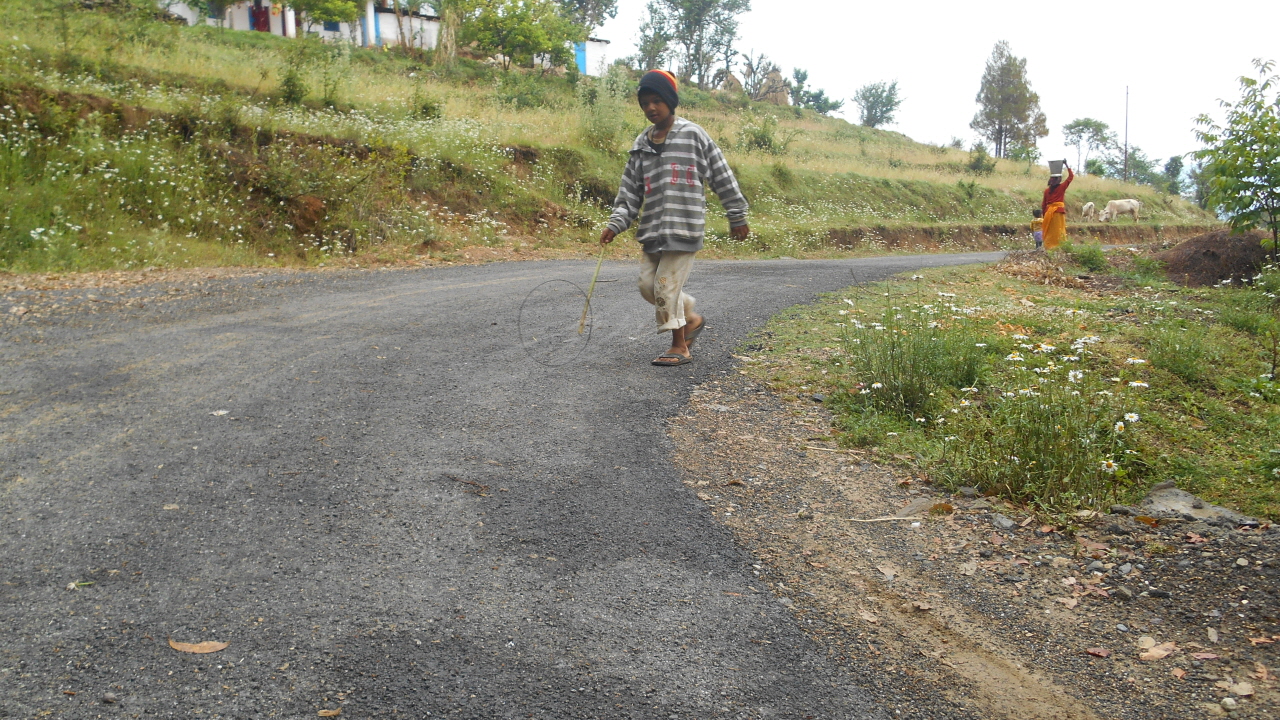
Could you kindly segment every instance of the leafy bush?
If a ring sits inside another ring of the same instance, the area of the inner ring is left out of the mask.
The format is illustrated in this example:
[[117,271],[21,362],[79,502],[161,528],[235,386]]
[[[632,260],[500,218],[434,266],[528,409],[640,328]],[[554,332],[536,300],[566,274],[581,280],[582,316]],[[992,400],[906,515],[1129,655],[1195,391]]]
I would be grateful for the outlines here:
[[1062,247],[1063,252],[1075,263],[1093,272],[1099,272],[1109,268],[1109,263],[1101,245],[1087,244],[1078,245],[1071,243],[1064,243]]
[[629,142],[633,134],[629,132],[634,126],[628,114],[640,115],[631,102],[633,81],[625,67],[615,65],[610,67],[608,73],[599,79],[584,77],[575,85],[575,94],[579,108],[580,134],[584,142],[592,148],[609,153],[617,152],[622,144]]
[[776,116],[769,114],[754,117],[743,123],[739,130],[739,147],[748,152],[758,151],[774,155],[783,155],[800,132],[799,130],[780,131]]
[[533,74],[516,71],[502,74],[497,81],[496,96],[499,102],[520,109],[539,107],[548,107],[557,108],[565,105],[562,90],[553,86],[555,79],[539,77]]
[[970,158],[967,166],[970,172],[980,175],[990,175],[996,168],[996,160],[990,156],[985,147],[981,145],[976,145],[969,151]]

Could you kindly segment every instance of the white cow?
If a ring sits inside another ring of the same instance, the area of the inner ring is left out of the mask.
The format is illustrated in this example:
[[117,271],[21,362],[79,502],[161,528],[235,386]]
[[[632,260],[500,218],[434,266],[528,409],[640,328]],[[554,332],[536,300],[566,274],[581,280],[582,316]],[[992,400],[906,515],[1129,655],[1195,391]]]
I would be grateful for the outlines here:
[[1082,206],[1081,213],[1082,219],[1092,220],[1095,218],[1096,210],[1095,204],[1092,202],[1087,202]]
[[1136,222],[1139,218],[1139,213],[1141,206],[1141,202],[1135,199],[1110,200],[1099,217],[1099,221],[1110,222],[1120,215],[1125,214],[1131,215]]

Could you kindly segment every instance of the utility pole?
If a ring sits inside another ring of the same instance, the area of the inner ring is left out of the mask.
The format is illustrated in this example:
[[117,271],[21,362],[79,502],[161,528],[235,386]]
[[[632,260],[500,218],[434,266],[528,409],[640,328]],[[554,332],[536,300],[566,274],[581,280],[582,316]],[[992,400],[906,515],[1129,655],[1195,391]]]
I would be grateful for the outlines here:
[[1129,86],[1126,86],[1126,100],[1124,142],[1124,166],[1123,173],[1125,183],[1128,179],[1129,160],[1128,147],[1129,107]]

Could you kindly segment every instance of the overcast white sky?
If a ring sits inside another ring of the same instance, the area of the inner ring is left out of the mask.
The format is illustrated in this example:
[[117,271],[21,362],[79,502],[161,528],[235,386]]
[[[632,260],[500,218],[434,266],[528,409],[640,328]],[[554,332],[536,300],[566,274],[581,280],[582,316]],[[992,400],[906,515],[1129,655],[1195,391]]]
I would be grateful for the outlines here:
[[[764,52],[789,75],[795,66],[809,70],[810,84],[847,103],[842,116],[856,123],[858,109],[848,100],[859,87],[871,82],[897,79],[904,101],[892,128],[922,142],[945,142],[960,136],[968,147],[977,137],[969,127],[984,66],[997,40],[1008,40],[1016,56],[1026,58],[1030,86],[1038,93],[1052,133],[1038,143],[1044,158],[1066,157],[1074,166],[1076,151],[1063,147],[1061,126],[1079,117],[1098,118],[1123,135],[1126,85],[1130,88],[1129,139],[1150,157],[1163,159],[1197,149],[1193,118],[1203,112],[1217,113],[1219,98],[1238,98],[1237,77],[1253,73],[1252,58],[1280,59],[1280,0],[1218,0],[1194,3],[1079,0],[1075,2],[1016,3],[978,0],[939,2],[860,2],[821,0],[752,0],[752,10],[740,17],[740,48]],[[592,35],[611,40],[610,58],[631,55],[647,0],[619,0],[618,16]]]

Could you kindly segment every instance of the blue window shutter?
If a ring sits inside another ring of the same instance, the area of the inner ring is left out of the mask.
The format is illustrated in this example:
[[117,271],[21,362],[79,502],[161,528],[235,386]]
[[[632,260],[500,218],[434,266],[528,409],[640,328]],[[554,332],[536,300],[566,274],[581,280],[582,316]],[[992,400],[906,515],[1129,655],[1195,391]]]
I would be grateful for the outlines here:
[[577,66],[577,68],[580,73],[587,74],[587,65],[586,42],[579,42],[574,44],[575,54],[575,59]]

